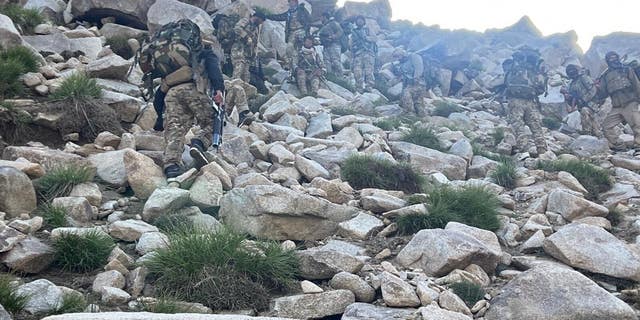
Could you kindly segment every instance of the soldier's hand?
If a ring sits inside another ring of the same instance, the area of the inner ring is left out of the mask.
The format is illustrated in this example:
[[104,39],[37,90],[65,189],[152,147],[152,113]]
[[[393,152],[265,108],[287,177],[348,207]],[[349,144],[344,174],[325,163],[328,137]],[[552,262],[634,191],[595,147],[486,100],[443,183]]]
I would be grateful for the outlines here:
[[223,101],[222,92],[219,90],[217,90],[215,95],[213,97],[214,102],[218,105],[221,105]]

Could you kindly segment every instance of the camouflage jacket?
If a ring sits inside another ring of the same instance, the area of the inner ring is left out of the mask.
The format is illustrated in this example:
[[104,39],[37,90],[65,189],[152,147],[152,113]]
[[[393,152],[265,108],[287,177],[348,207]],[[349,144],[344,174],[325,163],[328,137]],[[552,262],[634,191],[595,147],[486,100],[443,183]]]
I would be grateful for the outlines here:
[[285,32],[285,41],[288,41],[290,36],[292,32],[297,30],[304,29],[306,34],[309,34],[310,25],[311,21],[311,17],[309,13],[305,8],[303,4],[299,4],[298,7],[289,10],[283,13],[277,14],[267,15],[266,18],[270,20],[281,21],[286,21]]
[[598,89],[598,93],[601,98],[611,97],[613,107],[623,107],[632,102],[640,102],[640,81],[632,68],[626,67],[620,68],[607,68],[599,78],[600,85]]
[[568,91],[571,96],[573,101],[566,101],[571,105],[575,105],[579,107],[587,107],[591,105],[597,94],[597,89],[594,82],[592,78],[586,74],[580,74],[579,77],[571,81],[569,85]]
[[405,84],[424,83],[424,65],[422,59],[419,55],[411,52],[408,56],[400,60],[400,64],[398,70]]
[[243,18],[238,21],[234,27],[234,33],[236,37],[234,40],[234,44],[239,44],[249,49],[253,57],[253,52],[256,47],[258,43],[259,31],[258,27],[251,22],[249,18]]
[[350,37],[351,51],[353,55],[355,55],[361,52],[369,52],[375,54],[376,48],[376,37],[370,34],[369,28],[366,25],[361,28],[357,27],[353,29]]
[[318,69],[323,70],[325,69],[324,63],[320,56],[314,47],[308,49],[302,46],[298,54],[298,65],[297,67],[302,69],[308,72],[312,72],[318,70]]
[[320,28],[318,34],[320,38],[321,42],[324,46],[330,45],[335,43],[339,43],[344,34],[343,30],[339,23],[332,18],[329,22]]

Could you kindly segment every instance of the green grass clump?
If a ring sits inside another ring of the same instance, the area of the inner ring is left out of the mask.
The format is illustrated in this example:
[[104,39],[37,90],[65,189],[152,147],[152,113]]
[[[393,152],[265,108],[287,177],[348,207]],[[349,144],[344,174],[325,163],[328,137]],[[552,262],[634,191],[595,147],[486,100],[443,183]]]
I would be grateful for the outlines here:
[[413,205],[417,204],[426,203],[428,202],[428,198],[426,195],[422,194],[413,194],[408,197],[407,200],[408,205]]
[[373,123],[376,126],[386,131],[390,131],[395,129],[402,125],[402,121],[398,118],[387,118],[379,120],[378,120]]
[[512,161],[505,161],[500,163],[496,169],[491,173],[491,177],[495,180],[497,184],[508,189],[513,189],[516,185],[516,164]]
[[449,286],[454,292],[457,295],[467,304],[467,306],[471,307],[479,300],[483,299],[485,292],[480,285],[467,281],[461,281],[463,282],[454,283]]
[[7,312],[14,314],[18,313],[24,309],[29,298],[29,296],[22,294],[17,293],[17,287],[14,283],[14,278],[7,274],[0,274],[0,303],[4,308]]
[[490,135],[492,136],[493,140],[494,146],[496,146],[504,139],[505,135],[505,129],[500,127],[501,128],[496,128]]
[[424,229],[444,228],[448,222],[454,221],[479,228],[494,231],[500,227],[497,210],[499,206],[499,202],[496,196],[485,188],[477,186],[469,186],[459,189],[444,186],[432,189],[428,194],[428,214],[414,214],[399,217],[397,221],[398,229],[400,234],[409,235]]
[[188,313],[192,311],[188,308],[180,304],[177,300],[167,297],[161,297],[152,302],[143,302],[143,311],[154,313],[170,314],[183,313]]
[[561,121],[555,118],[545,117],[542,120],[542,126],[547,128],[551,130],[556,130],[560,128],[561,126]]
[[443,148],[434,130],[430,127],[423,127],[413,126],[411,130],[403,135],[401,139],[403,141],[411,143],[435,150],[442,151]]
[[34,72],[38,70],[39,63],[34,53],[26,47],[18,46],[4,50],[0,50],[0,100],[5,98],[12,97],[22,92],[23,86],[20,76],[28,72]]
[[100,98],[102,94],[101,88],[98,85],[96,79],[90,77],[86,74],[82,72],[78,72],[64,79],[59,88],[51,94],[51,98],[57,100],[67,99],[82,100],[86,100],[94,98]]
[[245,235],[223,228],[214,233],[210,230],[194,227],[176,231],[169,235],[170,241],[168,247],[157,251],[145,264],[148,268],[151,276],[156,278],[155,285],[163,295],[200,303],[215,309],[251,309],[264,310],[268,308],[268,294],[269,290],[289,288],[298,273],[298,259],[294,252],[283,250],[278,243],[257,241],[249,243]]
[[41,198],[47,202],[51,201],[55,198],[68,196],[72,190],[76,185],[90,181],[94,177],[91,169],[86,167],[70,166],[61,167],[55,168],[49,171],[35,182],[36,189]]
[[46,225],[53,229],[67,226],[67,211],[64,207],[54,206],[48,203],[44,203],[39,209],[40,214],[43,218]]
[[538,169],[555,172],[560,171],[564,171],[570,173],[589,191],[588,198],[593,199],[597,199],[600,193],[608,191],[612,186],[612,181],[610,175],[606,170],[597,167],[585,161],[577,160],[559,160],[557,161],[542,161],[538,163]]
[[193,223],[187,216],[179,214],[165,214],[157,218],[153,223],[160,230],[166,233],[170,233],[179,230],[187,228],[193,227]]
[[624,219],[624,213],[623,213],[619,210],[615,209],[611,209],[606,217],[610,222],[612,226],[616,226],[620,224]]
[[463,109],[455,103],[447,101],[441,101],[439,100],[434,102],[435,108],[432,113],[432,115],[436,116],[447,117],[452,113],[461,112]]
[[134,56],[134,53],[128,43],[129,38],[124,36],[117,36],[106,39],[106,45],[109,45],[112,51],[125,59],[128,59]]
[[355,86],[353,85],[343,77],[340,77],[336,75],[330,73],[325,76],[327,80],[336,84],[343,88],[347,89],[351,92],[355,92],[356,90]]
[[44,23],[45,19],[44,18],[37,9],[27,9],[20,6],[16,4],[8,4],[0,8],[0,13],[5,15],[9,17],[19,29],[21,29],[23,33],[32,34],[35,27],[40,24]]
[[413,193],[420,192],[424,183],[425,179],[406,163],[401,163],[397,164],[387,160],[378,159],[367,155],[353,155],[344,162],[341,168],[341,175],[344,180],[349,182],[351,186],[357,189],[370,188],[374,188],[392,190],[400,190],[409,193]]
[[115,245],[114,240],[106,234],[96,231],[92,231],[82,234],[64,233],[54,240],[53,246],[55,250],[55,264],[63,270],[77,272],[87,272],[92,271],[105,265],[108,257]]
[[336,115],[343,116],[349,115],[353,115],[357,114],[356,110],[352,108],[348,107],[338,106],[336,106],[331,108],[331,113]]
[[79,313],[84,311],[87,306],[87,302],[85,298],[81,294],[74,292],[67,292],[63,294],[60,302],[58,305],[49,315],[54,315],[72,313]]

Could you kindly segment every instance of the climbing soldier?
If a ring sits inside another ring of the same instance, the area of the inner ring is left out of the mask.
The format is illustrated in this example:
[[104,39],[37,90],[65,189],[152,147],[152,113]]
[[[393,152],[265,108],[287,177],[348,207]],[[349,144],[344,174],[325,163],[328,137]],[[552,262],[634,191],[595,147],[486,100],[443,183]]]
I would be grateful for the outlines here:
[[259,29],[260,25],[265,21],[265,15],[260,12],[256,12],[249,18],[242,18],[235,24],[234,31],[235,39],[231,49],[231,57],[233,68],[233,78],[242,80],[249,83],[250,79],[250,74],[249,70],[252,65],[255,65],[256,57],[256,51],[258,43]]
[[305,96],[309,95],[309,90],[313,96],[317,96],[321,80],[326,72],[323,62],[318,53],[313,45],[314,38],[309,36],[304,39],[304,46],[300,49],[298,59],[298,65],[296,69],[296,76],[298,87],[302,95]]
[[323,25],[318,32],[323,48],[324,63],[329,74],[332,74],[339,78],[343,78],[343,68],[341,60],[342,46],[341,40],[344,35],[344,31],[340,25],[331,14],[330,12],[325,12],[322,19]]
[[417,53],[408,53],[403,48],[398,48],[393,53],[393,58],[397,60],[396,72],[401,75],[403,83],[403,89],[401,99],[401,105],[407,112],[415,112],[416,115],[421,116],[425,116],[425,104],[424,99],[426,96],[426,87],[424,77],[424,71],[422,58]]
[[286,21],[285,30],[285,40],[287,44],[287,57],[290,70],[295,70],[297,54],[297,51],[302,47],[304,39],[309,33],[311,18],[310,14],[306,9],[303,4],[299,4],[298,0],[288,0],[289,8],[287,12],[273,15],[267,15],[266,18],[270,20],[281,21]]
[[352,68],[356,85],[356,89],[359,93],[371,91],[374,85],[374,71],[375,57],[377,50],[376,39],[375,35],[371,35],[370,31],[363,16],[358,16],[355,21],[357,26],[352,31],[350,37],[350,49],[353,59]]
[[570,108],[570,113],[578,109],[581,116],[581,125],[584,132],[599,138],[604,138],[600,124],[595,119],[599,104],[596,100],[597,89],[593,80],[585,70],[574,64],[569,64],[566,68],[567,77],[572,80],[567,90],[562,90],[566,101]]

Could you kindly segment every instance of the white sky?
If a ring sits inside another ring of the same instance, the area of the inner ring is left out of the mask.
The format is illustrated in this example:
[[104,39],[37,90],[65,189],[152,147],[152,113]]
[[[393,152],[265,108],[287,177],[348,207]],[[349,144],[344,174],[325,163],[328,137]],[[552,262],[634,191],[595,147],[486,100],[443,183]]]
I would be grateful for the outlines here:
[[[467,29],[481,32],[489,28],[501,28],[514,24],[524,15],[528,15],[541,32],[545,35],[572,30],[576,31],[578,35],[578,44],[586,51],[590,45],[591,39],[595,36],[608,34],[617,31],[623,31],[640,33],[640,0],[524,0],[440,0],[436,1],[424,0],[389,0],[393,11],[393,20],[405,19],[416,23],[421,22],[427,25],[437,25],[445,29]],[[338,0],[338,5],[342,6],[345,0]],[[368,0],[352,0],[350,1],[368,2]]]

